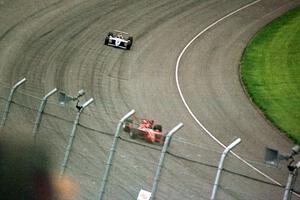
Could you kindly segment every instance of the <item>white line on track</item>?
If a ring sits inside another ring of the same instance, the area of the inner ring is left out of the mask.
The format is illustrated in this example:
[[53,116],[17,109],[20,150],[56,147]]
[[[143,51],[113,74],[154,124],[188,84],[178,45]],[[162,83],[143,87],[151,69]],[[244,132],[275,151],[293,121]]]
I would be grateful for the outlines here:
[[[225,145],[219,140],[207,129],[205,127],[197,118],[192,111],[186,101],[182,93],[182,91],[180,87],[178,75],[179,67],[180,62],[183,55],[188,48],[196,39],[202,35],[211,28],[213,27],[222,21],[243,10],[247,8],[260,2],[262,0],[256,0],[228,14],[214,22],[207,27],[195,36],[184,48],[177,59],[176,66],[175,75],[177,88],[179,92],[181,98],[186,108],[190,114],[199,126],[216,142],[221,146],[226,149],[226,145]],[[252,165],[248,162],[232,151],[231,152],[232,154],[241,161],[260,174],[274,183],[280,186],[282,186],[279,182],[275,180]]]

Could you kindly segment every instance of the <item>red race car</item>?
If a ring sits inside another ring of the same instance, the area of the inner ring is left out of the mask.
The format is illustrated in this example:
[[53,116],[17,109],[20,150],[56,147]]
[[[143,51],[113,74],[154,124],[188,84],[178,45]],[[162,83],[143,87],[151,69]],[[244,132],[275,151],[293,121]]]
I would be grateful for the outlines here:
[[148,142],[153,143],[157,143],[161,145],[163,145],[165,140],[165,137],[166,135],[162,133],[162,126],[158,124],[154,125],[154,121],[152,120],[145,119],[141,119],[137,124],[133,123],[133,120],[127,120],[123,125],[123,130],[126,132],[128,132],[131,139],[136,139],[137,137],[143,139]]

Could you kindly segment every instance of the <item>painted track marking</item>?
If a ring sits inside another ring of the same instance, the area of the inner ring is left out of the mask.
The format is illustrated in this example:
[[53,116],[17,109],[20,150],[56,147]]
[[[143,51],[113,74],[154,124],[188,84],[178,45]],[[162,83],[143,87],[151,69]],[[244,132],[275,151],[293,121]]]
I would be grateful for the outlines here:
[[[177,59],[176,66],[175,75],[177,88],[180,95],[182,101],[188,111],[192,117],[196,122],[209,136],[210,137],[221,146],[226,149],[226,145],[225,145],[219,140],[207,129],[205,127],[197,118],[192,111],[186,101],[182,93],[182,91],[180,87],[178,75],[179,68],[179,64],[183,55],[188,48],[195,40],[206,32],[211,28],[213,27],[224,20],[241,11],[247,8],[260,2],[262,1],[260,0],[256,0],[232,12],[217,20],[208,26],[203,30],[196,35],[184,48]],[[279,182],[275,180],[252,165],[248,162],[232,151],[230,151],[234,156],[251,168],[269,180],[276,184],[280,186],[282,186]]]

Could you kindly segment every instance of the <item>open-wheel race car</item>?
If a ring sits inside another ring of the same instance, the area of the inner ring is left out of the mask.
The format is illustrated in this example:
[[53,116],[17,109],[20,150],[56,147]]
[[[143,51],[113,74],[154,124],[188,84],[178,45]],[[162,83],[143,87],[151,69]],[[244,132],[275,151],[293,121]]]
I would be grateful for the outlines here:
[[104,44],[106,45],[118,47],[123,48],[129,50],[130,50],[131,47],[133,43],[133,37],[128,35],[128,33],[121,31],[116,30],[112,32],[110,32],[108,33],[105,39],[105,40]]
[[129,133],[130,138],[133,139],[140,138],[150,143],[155,143],[161,145],[163,145],[165,140],[166,135],[163,133],[162,132],[162,126],[158,124],[154,125],[154,121],[152,120],[146,119],[142,119],[137,122],[139,123],[133,123],[133,120],[127,120],[123,125],[123,129],[124,131]]

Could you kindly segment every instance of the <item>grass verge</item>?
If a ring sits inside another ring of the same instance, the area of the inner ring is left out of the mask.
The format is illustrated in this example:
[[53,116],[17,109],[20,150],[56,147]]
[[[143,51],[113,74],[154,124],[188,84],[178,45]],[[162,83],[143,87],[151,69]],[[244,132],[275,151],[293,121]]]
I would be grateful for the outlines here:
[[275,20],[262,29],[252,40],[248,45],[241,60],[241,72],[242,80],[252,101],[262,110],[267,118],[277,127],[284,132],[297,143],[300,144],[300,6]]

